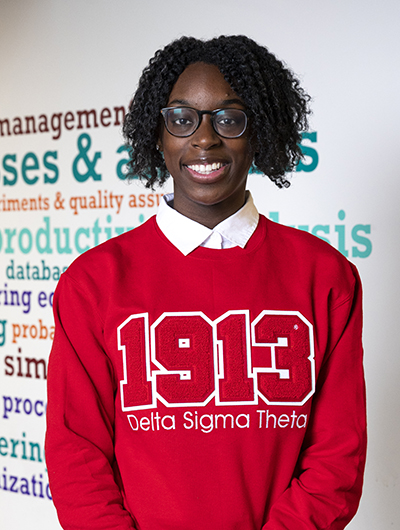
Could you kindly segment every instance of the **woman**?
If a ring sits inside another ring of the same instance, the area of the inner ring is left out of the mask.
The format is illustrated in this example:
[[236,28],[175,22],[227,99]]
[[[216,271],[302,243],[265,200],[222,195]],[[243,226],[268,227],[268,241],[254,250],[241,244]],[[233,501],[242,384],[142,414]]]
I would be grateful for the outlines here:
[[272,223],[258,213],[245,186],[252,163],[279,186],[288,186],[284,173],[298,162],[300,133],[307,123],[308,98],[292,74],[269,51],[242,35],[204,41],[184,37],[156,53],[143,74],[125,122],[124,133],[132,149],[131,174],[144,178],[150,187],[172,175],[175,194],[166,196],[158,214],[140,227],[85,253],[62,275],[55,298],[56,333],[49,365],[49,397],[46,447],[50,484],[62,526],[66,529],[223,530],[343,529],[356,511],[361,492],[365,453],[365,403],[362,364],[360,283],[354,266],[329,245],[306,233]]

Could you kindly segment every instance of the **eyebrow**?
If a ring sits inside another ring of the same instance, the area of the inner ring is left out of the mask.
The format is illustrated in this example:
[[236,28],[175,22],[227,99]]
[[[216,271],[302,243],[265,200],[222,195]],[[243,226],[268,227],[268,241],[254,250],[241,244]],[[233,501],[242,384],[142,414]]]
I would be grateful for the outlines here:
[[[233,98],[231,99],[227,99],[220,102],[220,107],[228,105],[237,104],[245,107],[244,102],[237,98]],[[190,107],[191,105],[187,100],[175,99],[167,104],[170,106],[179,104],[180,105],[188,106]]]

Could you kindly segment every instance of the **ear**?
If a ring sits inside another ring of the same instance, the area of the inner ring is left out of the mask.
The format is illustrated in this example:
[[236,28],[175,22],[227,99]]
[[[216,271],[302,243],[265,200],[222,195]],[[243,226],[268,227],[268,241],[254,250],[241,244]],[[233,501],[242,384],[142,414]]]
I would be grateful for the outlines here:
[[156,148],[158,151],[163,152],[163,147],[161,139],[159,138],[157,141]]

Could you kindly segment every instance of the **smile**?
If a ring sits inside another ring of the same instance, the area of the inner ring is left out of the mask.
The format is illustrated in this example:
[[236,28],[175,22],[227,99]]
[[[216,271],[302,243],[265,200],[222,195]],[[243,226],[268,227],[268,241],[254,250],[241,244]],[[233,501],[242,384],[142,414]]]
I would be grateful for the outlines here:
[[222,168],[222,167],[227,164],[224,164],[220,162],[214,162],[216,163],[208,164],[202,164],[188,165],[187,167],[191,170],[203,175],[207,175]]

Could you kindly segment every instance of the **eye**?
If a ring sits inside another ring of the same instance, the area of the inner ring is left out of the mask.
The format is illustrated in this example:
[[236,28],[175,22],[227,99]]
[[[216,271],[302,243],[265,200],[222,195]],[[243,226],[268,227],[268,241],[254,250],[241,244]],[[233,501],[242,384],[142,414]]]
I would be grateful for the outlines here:
[[182,107],[177,107],[173,109],[170,109],[167,115],[167,126],[169,130],[172,134],[188,136],[196,126],[198,117],[196,111],[190,108]]
[[217,122],[218,126],[225,127],[235,126],[237,123],[237,122],[234,118],[230,117],[220,117],[222,118],[218,118]]
[[223,109],[215,113],[215,119],[214,123],[216,131],[222,136],[228,138],[233,138],[241,136],[245,130],[247,125],[247,119],[246,115],[244,111],[239,109]]
[[185,126],[189,125],[193,123],[189,118],[179,117],[181,118],[176,118],[171,120],[172,123],[177,126]]

